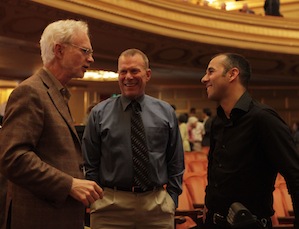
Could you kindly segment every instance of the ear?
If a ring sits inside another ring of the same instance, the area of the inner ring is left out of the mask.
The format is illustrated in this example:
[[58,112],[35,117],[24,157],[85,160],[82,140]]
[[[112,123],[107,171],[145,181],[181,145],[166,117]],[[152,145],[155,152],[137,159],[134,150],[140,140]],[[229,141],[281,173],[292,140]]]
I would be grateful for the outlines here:
[[54,49],[54,55],[59,58],[61,58],[63,55],[64,50],[64,46],[60,44],[55,44]]
[[240,72],[238,68],[235,67],[233,68],[228,72],[229,76],[229,80],[232,81],[233,81],[237,78],[238,78]]
[[146,82],[148,82],[151,78],[151,69],[147,69],[146,72],[147,77],[146,78]]

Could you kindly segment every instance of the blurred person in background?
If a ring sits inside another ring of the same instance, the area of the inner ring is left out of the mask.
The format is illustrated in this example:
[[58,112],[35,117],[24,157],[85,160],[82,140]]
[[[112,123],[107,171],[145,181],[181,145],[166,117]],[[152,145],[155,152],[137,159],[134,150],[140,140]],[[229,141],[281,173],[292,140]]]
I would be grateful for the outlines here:
[[227,9],[226,7],[227,7],[226,3],[224,2],[223,1],[220,5],[220,9],[224,11],[228,10]]
[[211,108],[204,108],[203,111],[203,117],[204,133],[202,142],[202,146],[210,146],[210,135],[211,131],[212,117],[212,113],[210,109]]
[[297,149],[298,153],[299,151],[299,122],[294,122],[292,126],[292,130],[294,139]]
[[188,126],[189,136],[189,142],[190,142],[192,146],[191,151],[197,151],[197,152],[201,151],[202,147],[202,141],[204,133],[204,127],[203,123],[198,120],[198,118],[194,117],[189,117],[187,125]]
[[239,11],[239,12],[249,14],[255,14],[255,12],[249,8],[248,4],[246,3],[244,3],[242,7]]
[[0,127],[1,129],[2,125],[4,115],[7,102],[3,102],[5,103],[0,104]]
[[179,127],[182,139],[184,152],[188,152],[191,151],[190,143],[189,141],[188,126],[187,128],[188,115],[186,114],[180,114],[178,118],[179,123]]
[[283,16],[280,12],[280,0],[265,0],[264,5],[264,7],[265,15],[274,16]]

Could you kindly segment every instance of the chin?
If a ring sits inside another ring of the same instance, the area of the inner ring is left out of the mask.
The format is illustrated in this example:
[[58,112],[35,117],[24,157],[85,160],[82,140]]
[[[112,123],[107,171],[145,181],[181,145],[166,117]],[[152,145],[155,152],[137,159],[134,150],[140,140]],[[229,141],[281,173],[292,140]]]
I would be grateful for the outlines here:
[[132,100],[133,99],[137,98],[138,96],[138,95],[131,93],[124,93],[124,96]]
[[136,95],[126,94],[125,95],[126,97],[132,100],[136,98],[137,96]]
[[73,77],[79,79],[83,79],[84,77],[84,75],[80,75],[82,76]]
[[207,94],[208,99],[213,100],[214,100],[214,96],[211,94]]

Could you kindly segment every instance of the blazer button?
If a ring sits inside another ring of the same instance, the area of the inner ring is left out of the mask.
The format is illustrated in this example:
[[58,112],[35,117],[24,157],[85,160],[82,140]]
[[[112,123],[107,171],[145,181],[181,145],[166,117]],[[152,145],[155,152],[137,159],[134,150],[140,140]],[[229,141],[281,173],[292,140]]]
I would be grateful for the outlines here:
[[79,166],[80,171],[84,172],[82,171],[84,171],[84,166],[85,165],[81,164]]

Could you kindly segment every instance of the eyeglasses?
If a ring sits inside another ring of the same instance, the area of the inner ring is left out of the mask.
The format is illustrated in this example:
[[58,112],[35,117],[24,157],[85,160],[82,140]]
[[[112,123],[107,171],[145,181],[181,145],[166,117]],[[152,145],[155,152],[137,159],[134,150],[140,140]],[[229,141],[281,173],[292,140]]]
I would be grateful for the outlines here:
[[79,46],[71,43],[67,43],[70,45],[74,47],[78,48],[86,55],[92,55],[93,54],[93,50],[91,49],[86,48],[82,47]]

